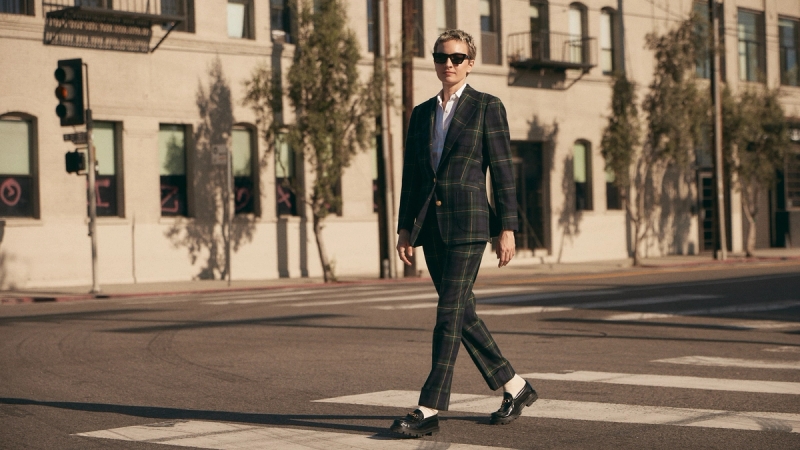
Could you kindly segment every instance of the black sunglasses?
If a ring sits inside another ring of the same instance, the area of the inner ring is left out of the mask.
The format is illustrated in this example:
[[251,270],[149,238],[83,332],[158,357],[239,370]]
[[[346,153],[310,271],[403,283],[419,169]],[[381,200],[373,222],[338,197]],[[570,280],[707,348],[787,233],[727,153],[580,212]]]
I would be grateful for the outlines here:
[[437,64],[445,64],[448,58],[455,65],[461,64],[464,60],[468,58],[468,55],[461,53],[456,53],[450,54],[435,52],[433,55],[434,62]]

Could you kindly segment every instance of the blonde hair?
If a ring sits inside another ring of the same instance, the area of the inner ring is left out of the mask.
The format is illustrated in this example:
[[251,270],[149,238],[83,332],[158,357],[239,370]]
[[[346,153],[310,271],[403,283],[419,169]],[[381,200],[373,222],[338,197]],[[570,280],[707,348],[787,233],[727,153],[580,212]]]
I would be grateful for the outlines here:
[[448,30],[439,35],[433,47],[433,52],[435,53],[439,45],[450,40],[455,40],[466,43],[468,49],[468,59],[473,60],[475,59],[477,52],[473,37],[468,33],[459,29],[454,29]]

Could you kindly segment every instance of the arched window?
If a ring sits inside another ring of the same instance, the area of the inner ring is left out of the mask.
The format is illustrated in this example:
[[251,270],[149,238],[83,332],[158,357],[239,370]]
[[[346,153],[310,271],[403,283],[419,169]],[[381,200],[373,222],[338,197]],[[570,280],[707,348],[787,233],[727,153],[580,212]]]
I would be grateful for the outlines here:
[[232,166],[234,181],[234,196],[235,214],[257,214],[258,210],[259,189],[258,176],[258,157],[256,147],[255,131],[252,126],[244,124],[234,125],[231,135]]
[[573,172],[575,187],[576,210],[593,210],[592,202],[591,155],[591,150],[590,143],[585,140],[577,140],[573,147]]
[[276,137],[275,148],[275,162],[276,212],[278,216],[295,216],[299,215],[296,195],[294,191],[294,186],[297,181],[296,175],[297,171],[297,165],[294,152],[290,147],[284,134],[279,133]]
[[616,43],[618,31],[616,26],[617,20],[616,12],[610,8],[602,8],[600,18],[600,35],[599,39],[600,49],[600,65],[601,69],[604,74],[611,74],[617,69],[617,65]]
[[586,6],[580,3],[572,3],[569,8],[568,21],[569,19],[569,61],[576,63],[584,63],[588,62],[588,35],[587,10]]
[[36,121],[34,117],[26,114],[18,113],[13,113],[0,116],[0,140],[3,144],[0,153],[0,217],[26,217],[33,218],[38,216],[37,192],[36,147]]
[[160,124],[158,134],[161,204],[161,216],[189,216],[188,197],[188,188],[190,184],[187,179],[187,174],[191,173],[187,168],[187,144],[190,140],[191,132],[189,126],[178,124]]

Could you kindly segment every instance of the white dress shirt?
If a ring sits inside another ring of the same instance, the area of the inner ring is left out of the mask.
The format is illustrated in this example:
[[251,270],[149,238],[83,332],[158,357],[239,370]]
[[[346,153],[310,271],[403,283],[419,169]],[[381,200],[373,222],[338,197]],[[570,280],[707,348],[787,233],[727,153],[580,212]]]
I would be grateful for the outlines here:
[[431,161],[434,172],[437,170],[442,154],[446,136],[456,108],[459,100],[466,86],[466,82],[444,103],[442,99],[442,90],[437,96],[437,104],[433,136],[433,143],[431,151]]

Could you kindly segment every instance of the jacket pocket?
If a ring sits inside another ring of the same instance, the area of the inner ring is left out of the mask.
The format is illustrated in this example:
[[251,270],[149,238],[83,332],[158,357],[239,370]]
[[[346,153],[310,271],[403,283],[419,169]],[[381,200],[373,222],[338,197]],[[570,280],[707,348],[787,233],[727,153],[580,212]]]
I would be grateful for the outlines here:
[[467,232],[470,236],[479,237],[489,232],[489,219],[488,202],[485,193],[478,191],[461,191],[456,194],[456,199],[454,207],[452,211],[453,219],[460,230]]

